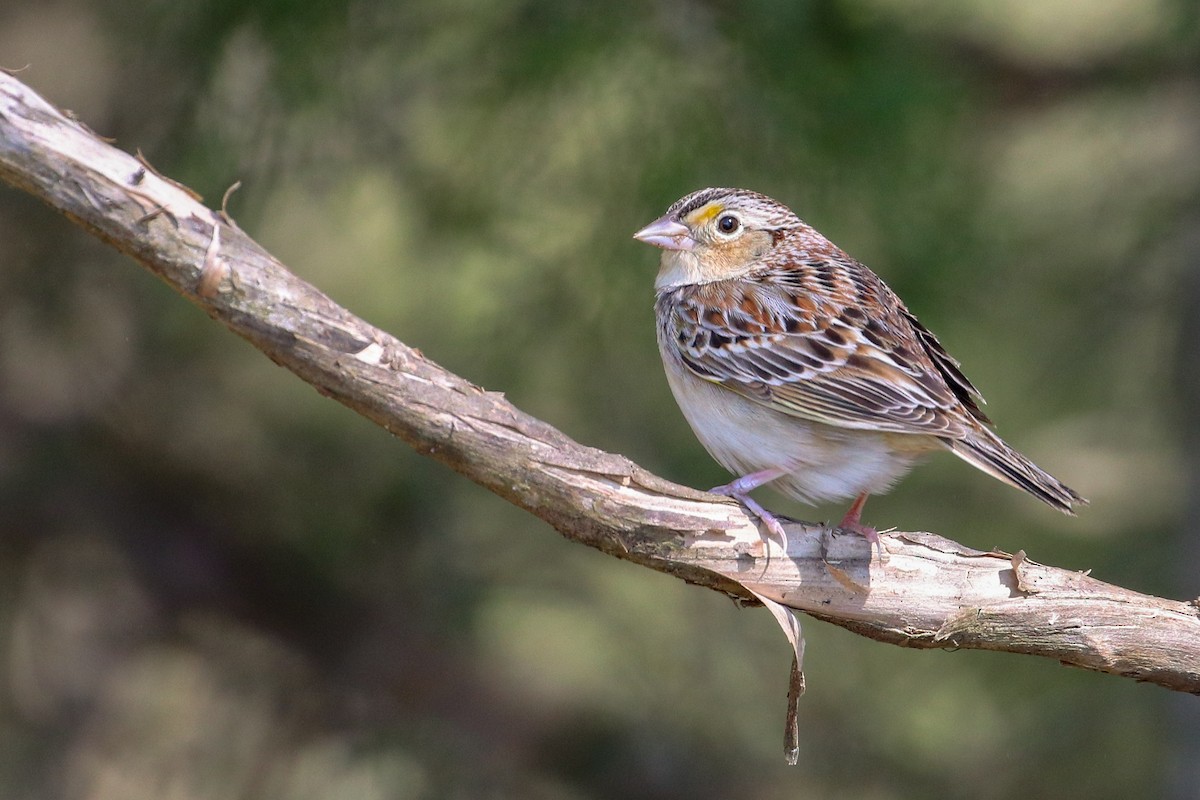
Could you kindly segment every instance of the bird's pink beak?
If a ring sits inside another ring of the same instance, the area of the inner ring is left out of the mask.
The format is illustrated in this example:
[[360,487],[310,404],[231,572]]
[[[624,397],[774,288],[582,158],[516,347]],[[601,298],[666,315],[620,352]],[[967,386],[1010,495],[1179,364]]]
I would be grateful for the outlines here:
[[688,228],[684,225],[667,217],[662,217],[635,233],[633,237],[638,240],[667,250],[690,251],[696,247],[696,241],[690,237]]

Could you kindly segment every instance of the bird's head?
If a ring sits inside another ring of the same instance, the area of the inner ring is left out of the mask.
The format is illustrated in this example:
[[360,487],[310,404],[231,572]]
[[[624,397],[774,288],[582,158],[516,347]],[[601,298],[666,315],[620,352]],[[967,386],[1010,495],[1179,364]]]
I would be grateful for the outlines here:
[[656,288],[704,283],[736,277],[750,271],[758,260],[772,248],[783,232],[801,224],[799,219],[785,206],[763,195],[743,189],[709,188],[685,196],[672,205],[664,215],[634,234],[635,238],[664,250]]

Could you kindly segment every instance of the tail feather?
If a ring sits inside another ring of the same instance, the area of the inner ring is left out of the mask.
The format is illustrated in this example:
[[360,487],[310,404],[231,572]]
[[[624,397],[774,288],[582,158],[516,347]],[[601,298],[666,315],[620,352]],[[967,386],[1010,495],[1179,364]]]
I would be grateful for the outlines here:
[[1075,515],[1074,506],[1085,505],[1089,502],[1073,490],[1040,468],[987,429],[981,429],[978,433],[964,439],[944,440],[948,447],[958,456],[974,466],[1006,483],[1023,490],[1062,512],[1071,515]]

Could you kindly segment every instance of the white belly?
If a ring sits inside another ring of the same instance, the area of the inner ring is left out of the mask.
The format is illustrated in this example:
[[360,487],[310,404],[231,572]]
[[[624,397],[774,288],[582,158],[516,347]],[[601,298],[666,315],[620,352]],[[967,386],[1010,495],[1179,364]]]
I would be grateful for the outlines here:
[[882,493],[906,473],[923,453],[941,447],[934,437],[908,436],[839,428],[787,415],[694,376],[678,363],[673,370],[668,364],[667,377],[675,398],[698,439],[718,463],[738,476],[768,469],[783,469],[788,473],[773,483],[776,488],[806,503],[840,500],[866,493]]

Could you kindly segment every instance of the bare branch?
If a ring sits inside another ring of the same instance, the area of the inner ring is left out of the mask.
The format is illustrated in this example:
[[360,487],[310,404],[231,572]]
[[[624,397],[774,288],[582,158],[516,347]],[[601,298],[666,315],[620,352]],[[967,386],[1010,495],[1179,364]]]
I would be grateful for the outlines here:
[[367,324],[291,273],[228,220],[202,205],[190,191],[156,173],[148,164],[109,145],[53,108],[12,76],[0,73],[0,178],[40,198],[122,252],[133,257],[198,306],[304,380],[434,458],[550,523],[565,537],[694,583],[749,600],[758,595],[881,641],[912,647],[976,648],[1042,655],[1068,664],[1152,682],[1180,691],[1200,693],[1200,626],[1195,605],[1148,596],[1006,554],[977,552],[928,533],[898,533],[883,537],[883,560],[874,560],[865,541],[856,536],[833,537],[819,526],[790,523],[788,552],[761,540],[754,519],[731,500],[674,485],[641,469],[627,459],[580,445],[549,425],[517,410],[498,393],[488,392],[448,372],[388,334]]

